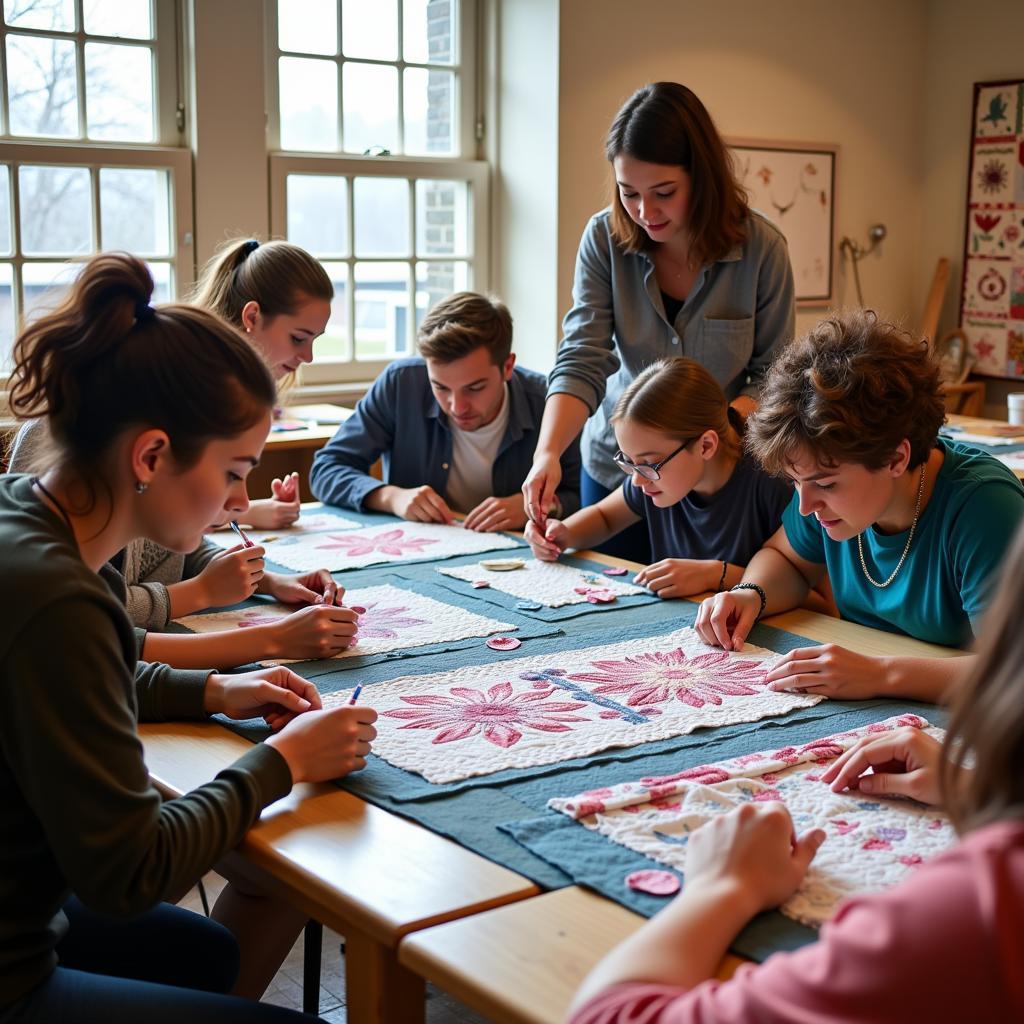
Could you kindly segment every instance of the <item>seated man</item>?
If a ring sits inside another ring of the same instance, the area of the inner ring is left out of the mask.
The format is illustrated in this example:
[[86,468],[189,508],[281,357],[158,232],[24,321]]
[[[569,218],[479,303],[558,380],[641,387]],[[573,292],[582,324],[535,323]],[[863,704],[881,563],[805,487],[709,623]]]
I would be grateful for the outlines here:
[[[438,303],[427,314],[417,334],[421,358],[395,361],[381,374],[331,441],[316,455],[311,472],[311,489],[317,498],[331,505],[388,512],[407,520],[451,524],[455,512],[466,513],[465,526],[481,531],[522,529],[526,521],[521,487],[531,467],[548,387],[544,375],[514,366],[511,315],[502,303],[471,292],[459,292]],[[580,453],[576,443],[561,456],[562,481],[549,514],[561,517],[579,509]],[[383,460],[383,482],[368,474],[378,456]]]

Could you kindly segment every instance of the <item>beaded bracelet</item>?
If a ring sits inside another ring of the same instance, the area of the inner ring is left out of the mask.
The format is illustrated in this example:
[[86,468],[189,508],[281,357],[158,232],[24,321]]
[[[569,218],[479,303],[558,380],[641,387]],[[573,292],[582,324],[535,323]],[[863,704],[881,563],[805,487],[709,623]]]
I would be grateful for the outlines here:
[[727,560],[723,560],[721,576],[717,587],[717,591],[720,592],[723,590],[727,572],[728,564]]
[[730,592],[748,589],[756,592],[760,599],[760,608],[755,621],[759,621],[764,612],[767,604],[767,600],[765,592],[761,586],[752,582],[742,582],[730,588]]

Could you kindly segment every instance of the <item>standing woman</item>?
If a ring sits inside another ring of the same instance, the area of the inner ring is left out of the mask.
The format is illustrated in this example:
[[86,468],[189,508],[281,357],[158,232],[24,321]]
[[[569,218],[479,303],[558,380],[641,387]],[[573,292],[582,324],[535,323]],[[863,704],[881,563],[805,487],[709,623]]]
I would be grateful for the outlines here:
[[[779,347],[791,339],[794,331],[794,286],[785,239],[769,221],[748,207],[745,194],[733,175],[729,155],[705,107],[691,90],[677,83],[659,82],[640,88],[618,112],[606,139],[605,153],[615,173],[610,206],[592,217],[583,234],[577,258],[572,306],[563,323],[564,336],[549,383],[548,397],[532,470],[523,487],[529,518],[543,524],[560,479],[559,456],[583,429],[582,505],[594,504],[621,484],[610,420],[621,392],[646,367],[658,359],[686,356],[703,364],[718,381],[732,405],[744,416],[755,406],[756,387]],[[641,523],[601,550],[642,561],[650,561]]]

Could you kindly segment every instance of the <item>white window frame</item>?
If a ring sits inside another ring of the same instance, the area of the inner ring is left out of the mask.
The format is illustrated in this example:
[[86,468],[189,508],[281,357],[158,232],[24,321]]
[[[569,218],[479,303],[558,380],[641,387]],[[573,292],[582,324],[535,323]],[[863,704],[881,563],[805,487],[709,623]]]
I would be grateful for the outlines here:
[[[10,167],[10,203],[12,256],[0,256],[0,262],[12,264],[14,272],[13,298],[16,326],[20,323],[23,299],[22,268],[29,263],[51,263],[62,257],[26,257],[21,251],[18,170],[19,165],[85,167],[90,170],[93,232],[91,251],[66,258],[68,263],[82,263],[103,246],[99,209],[99,169],[158,169],[169,173],[170,253],[157,261],[171,264],[173,289],[177,297],[185,295],[195,282],[194,229],[194,208],[191,149],[180,147],[183,137],[184,86],[180,55],[184,29],[181,10],[176,0],[152,0],[156,40],[135,40],[86,34],[83,30],[83,0],[75,0],[79,31],[71,33],[9,28],[0,20],[0,162]],[[80,136],[75,140],[8,134],[6,63],[6,37],[10,34],[75,40],[80,55],[77,63]],[[86,135],[83,49],[86,40],[147,46],[154,52],[153,68],[157,143],[125,143],[87,140]],[[6,415],[6,373],[0,373],[0,416]]]
[[[358,59],[360,63],[399,68],[399,139],[404,136],[403,71],[407,66],[439,69],[458,68],[455,105],[458,115],[457,155],[451,157],[390,155],[370,157],[341,151],[308,153],[280,150],[277,0],[266,0],[266,68],[270,193],[270,230],[272,237],[287,237],[286,181],[289,174],[324,175],[347,178],[347,219],[350,243],[354,236],[352,180],[356,177],[406,178],[410,191],[408,236],[410,252],[376,257],[357,256],[351,243],[345,256],[323,257],[348,266],[347,319],[350,328],[349,359],[317,359],[301,368],[297,382],[304,387],[348,384],[370,380],[384,370],[391,360],[369,360],[356,358],[354,273],[354,264],[407,262],[410,305],[408,321],[407,354],[415,352],[415,277],[418,264],[468,262],[470,288],[486,292],[490,286],[490,171],[487,162],[478,158],[483,126],[480,81],[480,0],[460,0],[458,7],[459,64],[409,64],[401,59],[390,61]],[[416,255],[414,194],[416,179],[466,181],[471,192],[467,237],[471,245],[468,253]],[[336,62],[341,97],[342,56],[314,55],[318,59]],[[339,102],[339,140],[342,135],[343,102]],[[400,8],[398,22],[400,42],[403,24]]]
[[[350,243],[346,255],[324,257],[334,263],[345,264],[348,270],[346,297],[348,302],[347,319],[351,329],[348,341],[351,357],[347,360],[318,358],[300,368],[299,385],[320,385],[368,380],[382,372],[391,360],[360,360],[355,354],[355,293],[353,276],[355,263],[407,263],[410,304],[406,355],[414,353],[416,269],[419,264],[467,262],[470,270],[469,288],[487,291],[489,279],[488,246],[489,168],[481,161],[427,159],[326,157],[276,153],[270,155],[271,233],[273,237],[286,237],[286,182],[289,174],[344,176],[347,180],[347,220],[350,240],[354,231],[352,178],[360,177],[406,178],[410,192],[408,233],[410,249],[407,253],[378,256],[356,256]],[[414,195],[415,181],[422,179],[466,181],[470,189],[470,206],[467,236],[470,240],[470,253],[434,254],[427,257],[416,255]]]

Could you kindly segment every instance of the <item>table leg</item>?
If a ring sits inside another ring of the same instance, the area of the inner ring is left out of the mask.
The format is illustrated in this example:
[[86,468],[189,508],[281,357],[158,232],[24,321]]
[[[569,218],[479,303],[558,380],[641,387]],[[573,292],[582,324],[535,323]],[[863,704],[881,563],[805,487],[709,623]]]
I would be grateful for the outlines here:
[[366,935],[346,928],[345,937],[346,1004],[348,1024],[423,1024],[425,1013],[425,984],[423,979],[398,963],[396,950],[388,948]]

